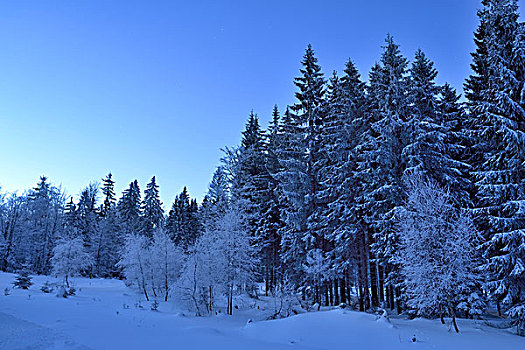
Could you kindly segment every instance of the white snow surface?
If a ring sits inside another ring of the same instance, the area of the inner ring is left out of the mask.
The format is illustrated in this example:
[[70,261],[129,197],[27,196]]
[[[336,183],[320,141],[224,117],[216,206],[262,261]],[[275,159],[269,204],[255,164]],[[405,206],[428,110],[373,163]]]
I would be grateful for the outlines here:
[[[53,278],[38,275],[33,278],[34,285],[28,290],[12,289],[13,274],[0,273],[0,292],[9,287],[10,295],[0,294],[0,350],[21,349],[230,349],[457,349],[508,349],[525,349],[525,338],[514,335],[511,330],[501,330],[489,327],[483,321],[459,320],[460,333],[456,334],[448,326],[444,326],[437,320],[417,320],[393,319],[389,322],[373,315],[340,309],[306,313],[280,320],[262,321],[268,314],[264,309],[264,300],[249,302],[234,312],[233,316],[220,315],[207,317],[194,317],[189,313],[181,311],[172,301],[161,302],[158,311],[152,311],[149,303],[119,280],[74,278],[77,295],[65,299],[53,293],[45,294],[39,289],[45,281],[56,282]],[[260,304],[261,309],[247,307],[248,303],[252,306]],[[255,321],[247,324],[248,319]]]

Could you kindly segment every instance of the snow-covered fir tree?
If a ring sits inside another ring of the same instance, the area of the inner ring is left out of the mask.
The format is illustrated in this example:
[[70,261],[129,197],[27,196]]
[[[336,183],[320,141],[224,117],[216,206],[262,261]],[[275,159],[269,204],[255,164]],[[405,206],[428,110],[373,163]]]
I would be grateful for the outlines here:
[[202,229],[196,200],[190,198],[186,187],[184,187],[182,192],[176,197],[168,214],[165,225],[166,232],[176,244],[181,246],[185,249],[193,245],[198,237],[201,233]]
[[484,251],[488,262],[485,267],[490,276],[489,289],[498,302],[498,307],[502,302],[510,314],[516,317],[520,325],[518,331],[525,334],[525,250],[524,245],[525,235],[525,103],[523,90],[525,83],[525,62],[524,25],[518,21],[518,6],[516,0],[485,0],[479,13],[480,23],[476,36],[476,51],[473,55],[473,64],[474,72],[466,83],[470,123],[474,131],[474,136],[480,143],[472,160],[472,180],[474,184],[474,212],[477,226],[485,236]]
[[102,277],[117,276],[119,271],[116,267],[119,257],[118,253],[122,244],[122,239],[120,231],[114,188],[114,183],[111,172],[103,180],[102,193],[104,199],[99,211],[99,234],[96,240],[96,249],[93,256],[95,260],[94,267],[95,274]]
[[208,191],[203,201],[201,213],[202,222],[205,229],[210,229],[214,227],[216,220],[222,216],[228,209],[230,205],[230,186],[226,172],[223,166],[218,166],[214,173],[210,185],[209,183]]
[[[357,194],[356,171],[356,149],[362,129],[360,123],[366,108],[365,97],[365,87],[353,62],[349,59],[345,66],[344,74],[340,79],[335,72],[330,81],[328,92],[328,107],[327,118],[322,136],[324,138],[323,147],[321,151],[324,155],[319,165],[323,168],[321,179],[324,190],[322,194],[323,200],[326,204],[319,229],[326,232],[322,234],[330,243],[325,252],[328,256],[329,263],[328,268],[330,282],[333,286],[330,300],[332,304],[346,303],[350,276],[353,275],[357,260],[361,258],[358,252],[364,248],[360,239],[362,233],[357,222],[355,198]],[[358,279],[358,284],[362,287],[364,280]]]
[[362,225],[368,233],[366,240],[368,246],[373,247],[369,252],[370,298],[371,306],[376,307],[385,300],[384,290],[387,289],[386,301],[393,308],[395,293],[399,299],[399,290],[396,286],[396,270],[390,259],[399,242],[394,227],[395,210],[402,204],[402,176],[404,168],[401,159],[402,150],[408,143],[409,134],[406,125],[409,118],[407,92],[407,60],[402,55],[398,46],[389,34],[386,39],[380,61],[373,66],[369,76],[368,97],[368,117],[366,121],[367,127],[359,147],[360,156],[358,162],[361,185],[358,201],[363,218]]
[[27,265],[23,265],[20,271],[15,278],[15,280],[13,283],[14,287],[28,290],[32,284],[33,286],[32,278],[29,273],[29,269],[28,269]]
[[441,88],[437,108],[438,112],[442,121],[442,126],[445,133],[443,141],[443,151],[444,156],[448,157],[449,165],[447,172],[448,183],[444,185],[450,190],[457,205],[464,208],[471,207],[471,202],[470,195],[472,187],[469,177],[470,166],[468,162],[469,158],[469,141],[470,137],[466,121],[465,111],[459,102],[460,98],[455,89],[451,87],[447,82]]
[[162,227],[165,220],[164,215],[164,211],[162,207],[162,203],[160,200],[159,191],[159,187],[156,181],[155,175],[147,185],[144,191],[144,198],[142,204],[142,216],[143,220],[141,233],[151,238],[155,229]]
[[[319,178],[320,170],[317,166],[321,147],[321,130],[326,115],[325,92],[325,81],[311,45],[308,45],[302,61],[301,75],[293,80],[298,90],[295,95],[298,102],[290,108],[294,111],[287,110],[283,119],[283,132],[281,149],[279,151],[279,161],[282,168],[277,176],[284,199],[283,216],[286,225],[282,232],[282,252],[283,262],[293,269],[287,271],[294,282],[303,284],[308,276],[301,273],[303,264],[306,260],[305,249],[322,249],[325,242],[324,238],[318,235],[315,228],[320,218],[319,211],[323,204],[319,202],[320,183]],[[320,299],[320,286],[313,286],[315,298]]]
[[115,182],[112,178],[112,173],[110,172],[103,180],[102,190],[102,194],[104,198],[102,205],[100,209],[101,216],[106,216],[109,211],[116,205],[116,200],[114,188]]
[[268,168],[268,139],[259,124],[259,117],[252,111],[249,116],[245,129],[242,133],[241,145],[239,149],[232,179],[231,191],[233,205],[240,209],[246,223],[246,229],[248,230],[252,245],[258,251],[258,255],[265,264],[265,271],[259,271],[270,275],[274,272],[275,252],[275,227],[273,227],[276,213],[271,210],[274,198],[272,184],[274,184]]
[[138,182],[139,181],[135,180],[130,183],[128,188],[123,192],[121,197],[118,202],[117,206],[120,226],[121,231],[123,235],[132,234],[140,232],[142,226],[141,209],[141,194]]
[[266,148],[265,167],[268,173],[266,201],[261,209],[262,220],[259,223],[257,233],[257,244],[260,251],[260,255],[264,268],[263,276],[265,283],[265,294],[271,293],[275,286],[279,284],[282,278],[282,271],[280,264],[280,248],[281,242],[280,231],[283,226],[281,211],[280,194],[276,175],[280,172],[281,168],[279,164],[278,153],[281,141],[281,129],[280,114],[277,105],[275,105],[272,112],[272,118],[268,127]]
[[76,212],[78,225],[77,228],[78,232],[77,233],[82,239],[87,250],[91,255],[97,257],[97,259],[92,267],[90,274],[96,274],[100,269],[100,253],[102,249],[103,241],[101,238],[100,223],[99,219],[100,217],[97,208],[97,204],[99,189],[98,184],[94,183],[91,183],[82,190],[77,206]]
[[29,264],[28,268],[34,272],[41,274],[50,272],[51,268],[50,260],[54,243],[59,234],[62,225],[64,197],[60,190],[53,186],[49,183],[47,177],[42,176],[39,183],[28,195],[25,205],[23,224],[20,231],[18,247],[21,261],[25,262],[27,260]]

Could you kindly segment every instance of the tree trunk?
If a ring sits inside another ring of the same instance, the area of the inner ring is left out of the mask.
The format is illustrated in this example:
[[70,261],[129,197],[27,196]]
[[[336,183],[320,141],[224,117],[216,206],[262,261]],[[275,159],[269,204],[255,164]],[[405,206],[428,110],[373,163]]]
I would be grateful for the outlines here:
[[401,302],[401,292],[399,287],[396,287],[395,289],[396,299],[397,313],[400,314],[402,313]]
[[336,277],[336,279],[334,279],[333,292],[334,290],[334,305],[338,305],[340,304],[339,291],[339,281]]
[[327,281],[328,282],[324,282],[325,301],[325,306],[329,306],[333,304],[333,294],[332,296],[330,285],[331,287],[331,283]]
[[348,304],[351,304],[352,301],[351,294],[350,280],[349,271],[347,270],[345,274],[345,283],[346,295],[346,299]]
[[146,289],[145,286],[144,282],[142,285],[142,288],[145,295],[146,300],[148,301],[150,300]]
[[379,286],[378,284],[379,296],[379,301],[381,304],[382,307],[385,300],[384,285],[384,269],[382,265],[379,265],[378,268],[378,278]]
[[394,286],[392,285],[390,285],[389,292],[389,296],[391,308],[391,310],[394,310],[395,304],[394,290]]
[[208,302],[209,303],[208,308],[208,309],[210,313],[213,309],[213,288],[211,285],[209,289],[210,293],[210,294]]
[[390,302],[390,285],[388,285],[385,287],[385,291],[386,295],[385,298],[386,304],[386,308],[390,309],[391,311],[392,307],[392,304]]
[[459,334],[459,329],[456,322],[456,314],[455,309],[452,305],[449,299],[447,302],[449,311],[452,317],[452,323],[457,334],[458,332]]
[[456,322],[456,316],[454,311],[452,311],[452,321],[454,328],[457,334],[458,332],[459,334],[459,329]]
[[365,287],[364,283],[365,280],[364,275],[365,275],[364,268],[365,266],[363,250],[365,248],[361,245],[365,243],[362,241],[358,248],[357,271],[357,279],[356,277],[357,283],[358,297],[359,307],[359,311],[365,311],[365,300],[364,291]]
[[370,308],[370,301],[369,278],[369,273],[368,269],[369,265],[369,255],[368,253],[370,246],[368,238],[368,234],[366,230],[363,230],[361,237],[361,253],[362,265],[363,269],[361,279],[362,277],[362,286],[364,293],[363,297],[364,299],[364,312]]
[[346,294],[346,287],[345,289],[346,283],[346,279],[343,277],[340,281],[340,293],[341,303],[347,303]]
[[370,258],[369,262],[370,262],[369,266],[370,272],[370,279],[371,299],[371,306],[375,308],[379,307],[378,288],[377,267],[373,254],[370,251]]

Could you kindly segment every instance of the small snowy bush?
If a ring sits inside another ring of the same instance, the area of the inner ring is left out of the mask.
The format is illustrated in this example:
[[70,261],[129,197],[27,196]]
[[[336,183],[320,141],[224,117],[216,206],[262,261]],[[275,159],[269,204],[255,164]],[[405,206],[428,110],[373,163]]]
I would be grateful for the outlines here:
[[42,292],[46,293],[50,293],[53,292],[54,289],[52,285],[47,281],[42,285],[42,287],[40,288]]
[[13,285],[17,288],[19,288],[27,290],[33,284],[31,281],[32,278],[29,275],[29,274],[28,270],[24,268],[17,276],[15,282],[14,280]]
[[285,281],[274,288],[274,290],[272,294],[273,298],[273,314],[267,318],[274,319],[285,318],[297,313],[302,309],[295,292],[294,287],[290,282]]

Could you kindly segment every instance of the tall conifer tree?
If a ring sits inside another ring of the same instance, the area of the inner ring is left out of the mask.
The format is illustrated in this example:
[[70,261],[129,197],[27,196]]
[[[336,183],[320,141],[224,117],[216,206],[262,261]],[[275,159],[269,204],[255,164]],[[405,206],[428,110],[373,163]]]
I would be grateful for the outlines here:
[[516,0],[483,0],[483,9],[479,12],[480,22],[475,41],[477,48],[473,56],[473,75],[467,80],[466,87],[469,100],[469,116],[475,139],[482,141],[477,154],[471,160],[473,169],[472,178],[474,185],[474,211],[478,228],[485,234],[487,242],[484,246],[485,256],[488,260],[486,270],[490,275],[490,289],[494,297],[508,307],[511,315],[516,316],[520,323],[520,332],[525,333],[525,227],[525,109],[524,88],[525,84],[524,51],[524,24],[518,21],[518,6]]
[[160,200],[159,191],[159,187],[156,181],[155,175],[147,185],[144,191],[144,198],[142,204],[142,215],[143,219],[142,234],[148,237],[153,237],[154,230],[162,227],[164,222],[164,211],[162,207],[162,203]]

